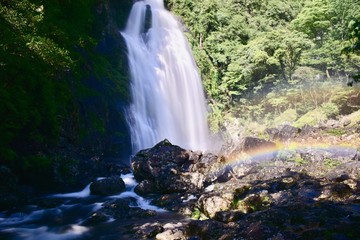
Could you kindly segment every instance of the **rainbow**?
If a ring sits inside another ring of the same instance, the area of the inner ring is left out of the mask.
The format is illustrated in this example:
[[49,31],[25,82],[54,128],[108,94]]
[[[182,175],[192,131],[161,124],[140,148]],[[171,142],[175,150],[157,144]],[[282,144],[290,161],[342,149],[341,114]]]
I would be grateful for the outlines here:
[[273,160],[277,156],[282,153],[301,153],[313,151],[322,151],[327,153],[331,155],[335,155],[339,157],[344,156],[342,157],[350,156],[351,154],[355,155],[357,152],[360,153],[360,145],[354,146],[349,144],[337,145],[331,145],[324,143],[307,143],[309,144],[302,143],[292,142],[285,144],[281,143],[277,143],[272,147],[266,147],[254,149],[253,150],[232,155],[226,157],[225,166],[230,166],[247,162],[267,162]]

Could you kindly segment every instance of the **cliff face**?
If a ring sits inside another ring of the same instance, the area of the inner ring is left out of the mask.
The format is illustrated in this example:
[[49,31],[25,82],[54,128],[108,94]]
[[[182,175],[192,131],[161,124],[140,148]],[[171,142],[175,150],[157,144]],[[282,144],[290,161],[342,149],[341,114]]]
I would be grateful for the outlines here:
[[26,184],[45,191],[78,189],[96,176],[119,174],[120,166],[128,166],[131,149],[129,133],[125,117],[125,111],[130,99],[126,47],[119,31],[124,29],[133,0],[65,1],[22,0],[18,2],[0,2],[0,25],[3,30],[0,34],[0,73],[2,80],[0,91],[1,116],[0,123],[0,165],[11,170],[17,178],[20,184]]
[[91,28],[97,43],[93,49],[77,49],[81,56],[83,63],[79,67],[81,75],[79,80],[75,75],[70,77],[71,88],[74,98],[73,115],[68,118],[62,128],[62,137],[60,143],[54,150],[55,155],[60,156],[60,160],[56,161],[54,165],[55,181],[70,186],[83,185],[92,180],[91,177],[113,174],[114,165],[128,166],[131,149],[129,130],[125,119],[126,109],[130,99],[127,57],[126,52],[126,47],[120,32],[125,26],[128,14],[132,5],[132,0],[115,1],[105,0],[94,5],[93,13],[95,17]]

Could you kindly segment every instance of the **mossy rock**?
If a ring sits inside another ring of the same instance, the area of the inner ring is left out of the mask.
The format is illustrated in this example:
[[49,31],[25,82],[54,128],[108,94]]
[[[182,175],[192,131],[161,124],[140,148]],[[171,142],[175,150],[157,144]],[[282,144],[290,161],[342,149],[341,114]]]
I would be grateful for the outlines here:
[[327,120],[327,116],[323,110],[319,108],[318,108],[308,112],[297,120],[293,125],[295,127],[300,128],[306,125],[313,126],[320,123],[321,122],[323,122]]
[[347,116],[346,115],[346,119],[351,121],[349,125],[349,127],[353,127],[354,126],[359,125],[360,119],[360,110],[357,111],[352,113]]

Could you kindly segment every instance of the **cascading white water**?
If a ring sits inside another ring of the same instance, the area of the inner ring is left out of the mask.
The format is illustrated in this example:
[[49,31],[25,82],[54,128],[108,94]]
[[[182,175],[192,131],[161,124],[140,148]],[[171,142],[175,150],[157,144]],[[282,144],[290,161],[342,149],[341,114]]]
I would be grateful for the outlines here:
[[158,142],[166,138],[171,142],[182,147],[195,150],[207,150],[209,141],[209,131],[206,117],[207,113],[205,99],[200,77],[188,43],[182,32],[180,24],[170,12],[165,9],[162,0],[147,0],[136,2],[131,10],[126,29],[122,33],[127,45],[131,77],[132,103],[129,110],[128,117],[131,128],[132,145],[134,153],[142,149],[151,147]]

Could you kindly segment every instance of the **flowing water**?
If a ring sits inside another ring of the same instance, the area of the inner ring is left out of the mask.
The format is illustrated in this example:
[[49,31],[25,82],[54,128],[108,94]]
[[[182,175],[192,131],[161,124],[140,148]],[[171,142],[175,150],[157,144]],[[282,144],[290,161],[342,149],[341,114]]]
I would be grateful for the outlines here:
[[165,138],[171,142],[184,148],[196,150],[207,150],[209,143],[209,132],[207,122],[207,116],[206,103],[199,73],[187,41],[182,31],[181,26],[174,16],[164,8],[163,0],[146,0],[136,2],[130,14],[126,29],[122,33],[128,48],[128,54],[131,77],[132,102],[128,114],[128,120],[131,127],[131,133],[133,152],[151,147]]

